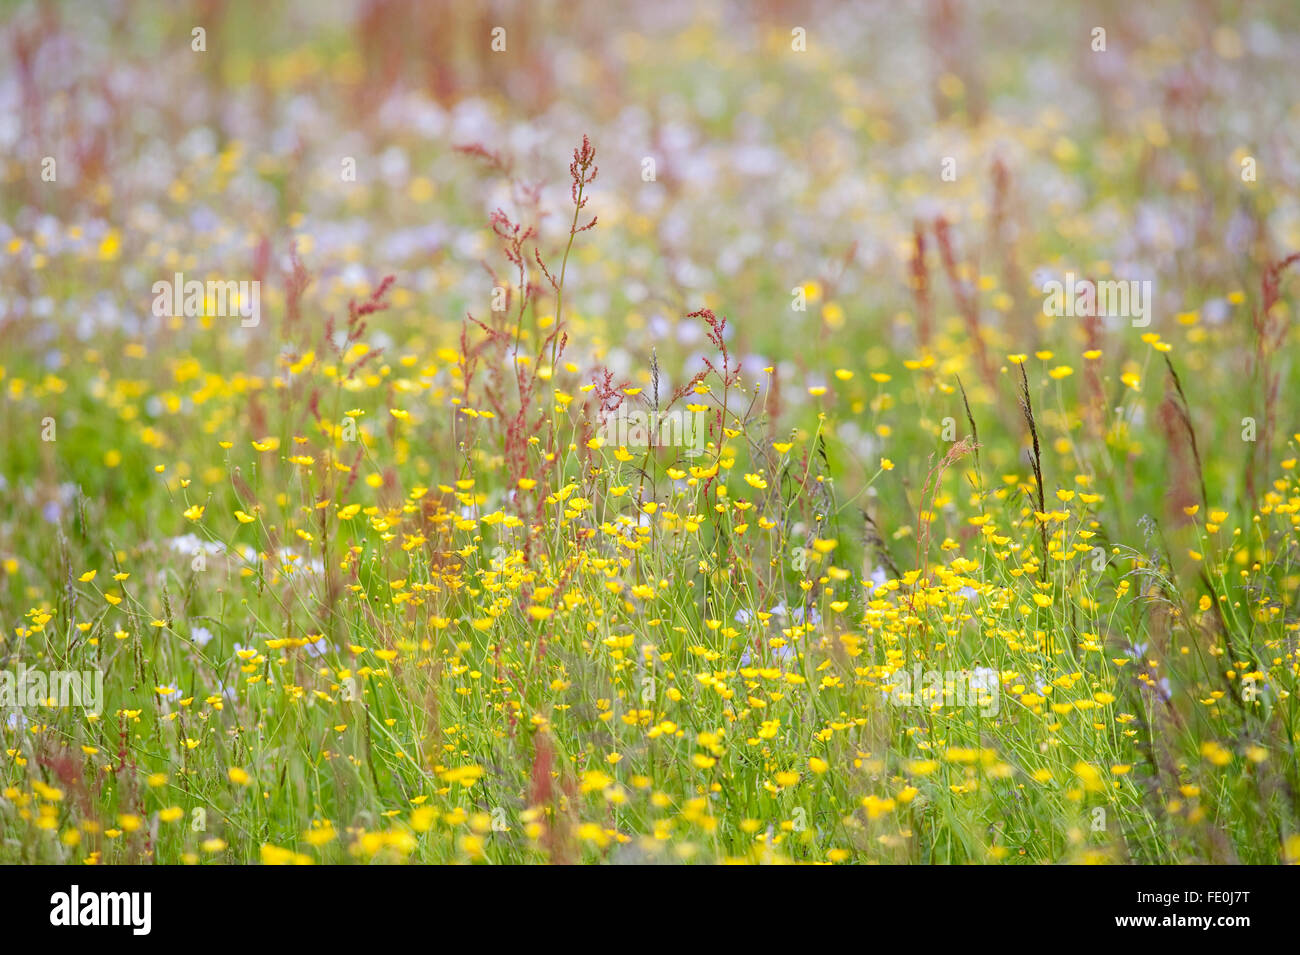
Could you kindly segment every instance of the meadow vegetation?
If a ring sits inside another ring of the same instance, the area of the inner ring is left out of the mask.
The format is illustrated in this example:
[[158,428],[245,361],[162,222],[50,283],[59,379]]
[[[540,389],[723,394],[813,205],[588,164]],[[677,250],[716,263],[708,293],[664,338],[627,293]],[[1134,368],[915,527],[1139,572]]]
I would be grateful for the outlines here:
[[[451,4],[232,4],[15,6],[6,13],[0,260],[0,663],[7,672],[102,672],[97,707],[14,691],[0,713],[0,863],[423,862],[1258,863],[1299,861],[1300,446],[1294,320],[1300,226],[1297,105],[1280,79],[1300,37],[1300,15],[1286,4],[1207,4],[1214,18],[1185,18],[1177,5],[813,5],[653,4],[653,11],[545,3],[482,15]],[[1149,280],[1150,320],[1045,307],[1045,281]],[[259,283],[258,322],[204,289],[202,307],[154,310],[155,283],[185,280]],[[611,418],[700,422],[690,439],[620,443]]]

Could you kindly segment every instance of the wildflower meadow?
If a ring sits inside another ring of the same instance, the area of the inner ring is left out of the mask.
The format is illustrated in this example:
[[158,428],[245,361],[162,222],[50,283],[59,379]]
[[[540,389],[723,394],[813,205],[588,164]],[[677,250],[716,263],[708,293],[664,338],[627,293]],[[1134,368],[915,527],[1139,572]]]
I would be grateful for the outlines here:
[[1295,323],[1300,284],[1300,7],[1286,1],[1173,3],[525,1],[5,2],[0,24],[0,863],[137,865],[458,863],[1251,864],[1300,862],[1300,368]]

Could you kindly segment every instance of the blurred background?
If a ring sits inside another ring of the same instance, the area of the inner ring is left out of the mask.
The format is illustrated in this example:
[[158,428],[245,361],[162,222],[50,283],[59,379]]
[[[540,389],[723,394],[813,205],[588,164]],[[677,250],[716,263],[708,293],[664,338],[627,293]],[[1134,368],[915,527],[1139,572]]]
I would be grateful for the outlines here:
[[[1300,106],[1286,82],[1300,46],[1300,8],[1290,2],[1010,3],[576,2],[478,3],[402,0],[163,3],[111,1],[5,4],[0,32],[0,278],[0,336],[10,365],[66,373],[93,338],[109,364],[120,347],[146,340],[169,361],[202,347],[223,372],[270,370],[291,245],[312,272],[316,321],[395,274],[394,308],[372,324],[377,344],[431,349],[456,343],[465,313],[487,311],[494,280],[483,264],[498,254],[487,216],[499,206],[517,220],[532,202],[548,255],[567,239],[571,149],[590,134],[601,170],[588,207],[600,225],[576,244],[569,279],[572,360],[645,381],[653,343],[669,383],[683,381],[706,348],[702,326],[681,316],[705,304],[730,317],[734,347],[750,369],[778,366],[791,403],[807,402],[838,364],[884,367],[893,358],[933,354],[945,372],[973,361],[962,296],[976,295],[990,363],[1043,346],[1052,333],[1039,286],[1064,272],[1155,281],[1155,331],[1212,338],[1257,285],[1261,265],[1300,245]],[[153,317],[151,283],[179,271],[196,277],[268,278],[261,305],[272,323],[258,330]],[[842,436],[868,455],[875,447],[849,421]],[[976,403],[994,400],[984,375],[969,375]],[[1216,357],[1248,375],[1250,349]],[[1208,348],[1185,357],[1194,372],[1217,353]],[[230,352],[210,349],[214,333],[239,343]],[[865,396],[847,396],[849,419]]]

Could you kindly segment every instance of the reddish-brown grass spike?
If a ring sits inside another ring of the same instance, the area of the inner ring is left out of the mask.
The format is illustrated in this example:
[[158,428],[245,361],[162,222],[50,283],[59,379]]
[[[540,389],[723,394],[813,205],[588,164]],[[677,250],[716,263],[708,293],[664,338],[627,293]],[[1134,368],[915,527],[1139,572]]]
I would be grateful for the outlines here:
[[[1041,468],[1041,448],[1032,403],[1032,399],[1024,363],[1019,364],[1021,375],[1021,390],[1019,402],[1029,430],[1032,446],[1032,465],[1036,480],[1037,510],[1041,513],[1046,512],[1044,486]],[[1041,547],[1040,579],[1046,580],[1048,554],[1047,531],[1046,524],[1034,517],[1040,531]]]
[[[1266,456],[1271,445],[1276,423],[1276,410],[1281,374],[1272,358],[1282,345],[1289,327],[1288,319],[1273,317],[1273,308],[1280,300],[1281,274],[1291,266],[1300,261],[1300,252],[1296,252],[1266,267],[1261,278],[1261,302],[1253,318],[1256,341],[1254,365],[1263,385],[1264,421],[1257,447],[1263,448]],[[1257,450],[1253,447],[1247,458],[1247,492],[1253,500],[1256,496]]]
[[1162,432],[1169,450],[1170,463],[1168,469],[1169,479],[1165,494],[1169,513],[1175,525],[1191,523],[1191,519],[1187,514],[1187,509],[1196,500],[1187,476],[1190,469],[1185,443],[1179,441],[1179,434],[1182,429],[1181,414],[1173,392],[1167,391],[1159,407],[1159,419]]
[[992,389],[996,389],[996,372],[987,353],[980,322],[978,301],[969,283],[961,277],[951,236],[949,224],[945,218],[939,217],[934,220],[934,231],[945,273],[974,350],[978,365],[986,384]]
[[512,164],[498,152],[489,151],[482,143],[476,143],[454,146],[455,151],[470,157],[480,159],[493,169],[503,175],[509,176],[512,171]]
[[1181,404],[1175,407],[1187,437],[1198,478],[1202,506],[1208,510],[1209,504],[1204,475],[1204,469],[1195,432],[1190,418],[1190,407],[1179,377],[1167,353],[1162,353],[1170,377]]
[[[585,207],[588,197],[580,197],[584,187],[595,181],[598,173],[598,167],[594,164],[595,150],[586,134],[584,134],[581,147],[574,149],[574,159],[570,166],[570,173],[572,180],[571,194],[573,202],[578,209]],[[584,231],[595,224],[594,218],[590,224],[579,231]]]
[[959,375],[957,381],[968,423],[970,427],[976,466],[976,475],[982,486],[981,465],[979,451],[980,445],[978,431],[966,391]]
[[910,264],[911,268],[910,288],[917,307],[918,339],[922,347],[928,347],[931,335],[932,307],[930,296],[928,271],[925,262],[926,244],[925,231],[920,221],[914,223],[914,235],[913,252]]
[[311,281],[311,277],[298,255],[296,241],[290,246],[290,260],[291,266],[286,278],[286,324],[291,327],[297,322],[301,314],[301,306],[304,294]]

